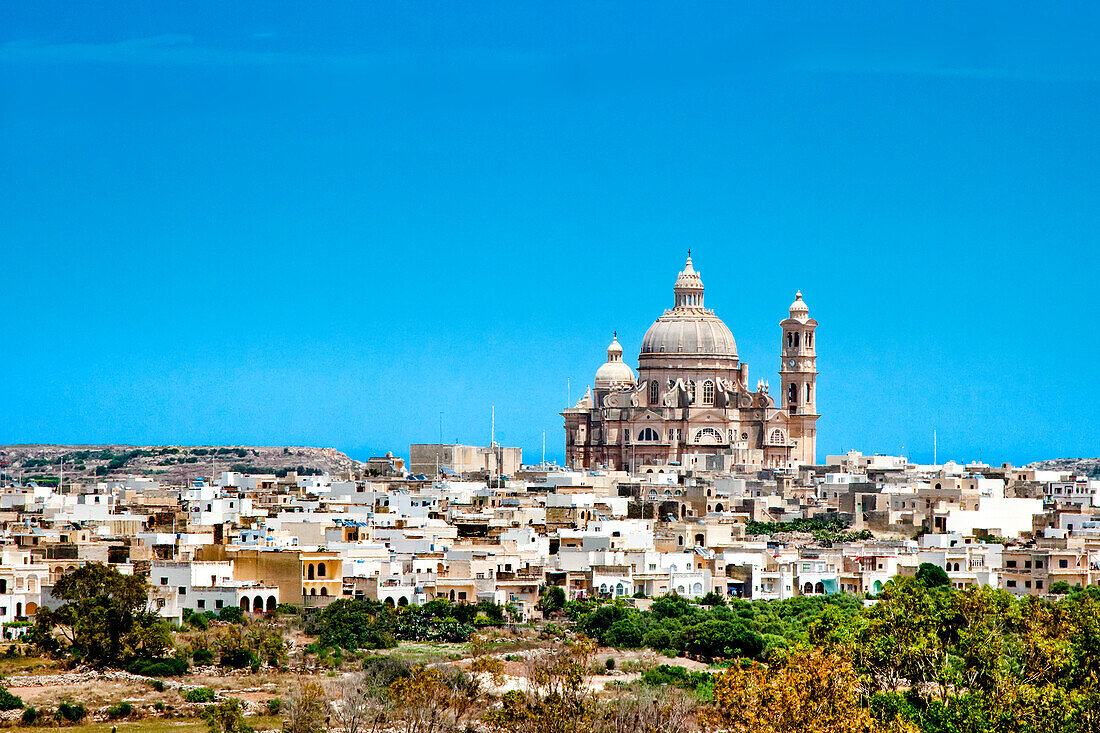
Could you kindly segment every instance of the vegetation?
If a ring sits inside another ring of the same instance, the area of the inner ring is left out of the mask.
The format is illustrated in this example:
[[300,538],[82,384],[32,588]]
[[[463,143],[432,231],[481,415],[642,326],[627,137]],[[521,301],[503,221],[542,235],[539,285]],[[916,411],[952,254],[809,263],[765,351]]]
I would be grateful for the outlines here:
[[629,649],[647,647],[672,656],[690,654],[710,659],[743,658],[763,660],[776,651],[808,639],[809,625],[828,611],[841,617],[854,617],[862,606],[858,598],[846,595],[820,596],[801,596],[781,601],[732,601],[727,604],[704,606],[674,595],[657,598],[648,611],[640,611],[622,602],[573,602],[567,605],[567,613],[575,620],[577,629],[603,645]]
[[73,659],[94,667],[124,667],[136,661],[162,659],[172,646],[169,630],[164,620],[147,609],[147,584],[144,578],[122,574],[112,567],[96,563],[80,567],[60,577],[53,592],[64,603],[55,610],[39,608],[29,639],[42,651],[69,656]]
[[504,623],[504,608],[497,604],[483,602],[476,605],[452,603],[444,599],[436,599],[421,606],[393,607],[386,604],[368,600],[339,599],[308,619],[305,631],[317,637],[319,648],[353,650],[392,648],[398,640],[417,641],[466,642],[479,626],[498,625]]
[[24,706],[22,699],[10,692],[7,688],[0,686],[0,711],[4,711],[23,708]]

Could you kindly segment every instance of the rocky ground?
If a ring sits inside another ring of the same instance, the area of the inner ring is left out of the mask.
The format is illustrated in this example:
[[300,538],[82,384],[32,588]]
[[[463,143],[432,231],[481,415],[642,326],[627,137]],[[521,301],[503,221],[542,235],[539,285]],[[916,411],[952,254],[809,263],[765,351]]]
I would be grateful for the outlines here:
[[1096,478],[1100,478],[1100,457],[1095,458],[1070,458],[1056,459],[1034,462],[1028,467],[1044,470],[1071,471],[1079,475],[1085,475]]
[[266,446],[139,446],[117,445],[0,445],[0,467],[5,475],[55,485],[60,479],[61,462],[64,458],[64,478],[66,482],[118,479],[128,476],[153,476],[172,482],[234,470],[259,473],[297,470],[301,473],[328,473],[334,476],[345,476],[350,471],[360,470],[362,464],[333,448]]

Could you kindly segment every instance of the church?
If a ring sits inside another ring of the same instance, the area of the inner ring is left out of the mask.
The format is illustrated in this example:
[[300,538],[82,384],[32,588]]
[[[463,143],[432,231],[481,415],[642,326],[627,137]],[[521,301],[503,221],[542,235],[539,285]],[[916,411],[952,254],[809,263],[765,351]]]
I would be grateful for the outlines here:
[[703,455],[725,454],[731,457],[726,464],[745,469],[789,469],[815,463],[817,414],[815,331],[817,325],[799,291],[787,317],[780,322],[781,382],[778,404],[764,379],[749,389],[747,365],[739,361],[734,337],[726,324],[704,305],[704,288],[700,273],[694,269],[689,250],[687,260],[674,285],[674,304],[651,325],[642,340],[637,375],[623,360],[623,349],[615,336],[607,351],[607,362],[596,370],[593,384],[575,406],[564,410],[567,467],[644,471],[670,465],[696,465]]

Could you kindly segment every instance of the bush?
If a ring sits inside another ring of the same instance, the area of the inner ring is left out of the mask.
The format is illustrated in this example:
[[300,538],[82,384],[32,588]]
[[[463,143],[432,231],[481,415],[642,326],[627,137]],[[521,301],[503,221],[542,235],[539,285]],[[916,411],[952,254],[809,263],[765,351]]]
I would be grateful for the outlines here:
[[23,701],[4,687],[0,686],[0,710],[4,711],[23,708],[24,706]]
[[160,692],[165,692],[165,684],[163,680],[157,679],[151,682],[151,685],[155,691]]
[[185,659],[173,657],[147,660],[135,660],[126,668],[131,673],[149,677],[172,677],[181,676],[187,673],[189,667]]
[[238,606],[226,606],[219,612],[218,616],[219,620],[230,623],[235,623],[240,624],[244,622],[244,613]]
[[195,665],[199,665],[201,666],[213,664],[213,654],[210,650],[204,649],[198,649],[193,652],[192,656],[192,660]]
[[213,689],[206,687],[199,687],[188,690],[183,693],[183,697],[186,702],[195,703],[209,703],[214,702],[215,697]]
[[115,720],[115,719],[131,717],[133,711],[132,704],[126,701],[122,701],[116,705],[109,707],[107,712],[109,719]]
[[608,657],[605,662],[605,666],[608,671],[611,671],[615,669],[616,665],[615,659],[612,657]]
[[266,711],[269,716],[275,716],[279,715],[281,708],[281,698],[272,698],[266,702]]
[[28,707],[23,710],[21,718],[22,725],[29,726],[37,724],[42,716],[41,712],[33,707]]
[[87,711],[85,707],[82,703],[75,703],[61,702],[55,715],[55,719],[59,722],[80,723],[87,715]]

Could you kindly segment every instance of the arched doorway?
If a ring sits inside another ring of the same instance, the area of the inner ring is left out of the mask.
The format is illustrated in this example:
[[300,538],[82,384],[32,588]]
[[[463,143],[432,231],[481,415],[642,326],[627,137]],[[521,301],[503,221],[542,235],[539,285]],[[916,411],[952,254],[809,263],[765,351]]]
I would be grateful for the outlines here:
[[269,612],[276,612],[278,604],[275,595],[270,595],[267,600],[267,606],[266,610]]

